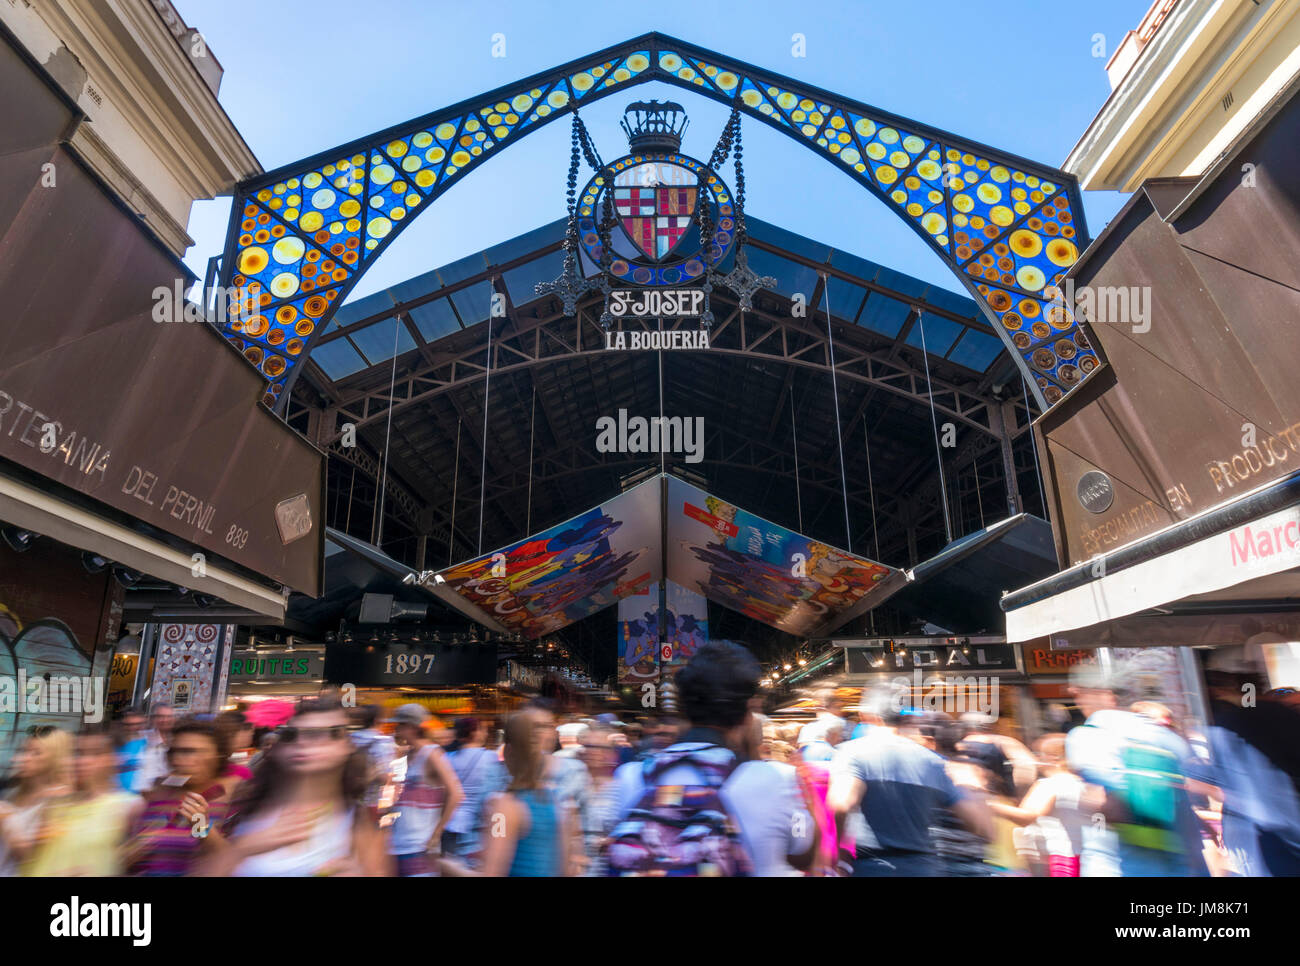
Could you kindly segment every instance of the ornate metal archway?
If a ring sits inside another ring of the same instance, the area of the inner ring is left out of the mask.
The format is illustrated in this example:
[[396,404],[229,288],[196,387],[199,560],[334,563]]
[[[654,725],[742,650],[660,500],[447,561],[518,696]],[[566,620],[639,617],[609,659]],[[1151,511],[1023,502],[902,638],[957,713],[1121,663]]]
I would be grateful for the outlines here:
[[895,211],[963,281],[1010,350],[1042,408],[1056,403],[1100,363],[1091,341],[1053,288],[1089,241],[1076,181],[1068,174],[657,33],[651,33],[262,175],[238,186],[221,267],[222,284],[243,294],[222,321],[225,334],[269,380],[264,402],[282,410],[291,384],[334,313],[362,274],[411,220],[478,165],[539,127],[600,98],[655,79],[696,91],[773,126],[838,166]]

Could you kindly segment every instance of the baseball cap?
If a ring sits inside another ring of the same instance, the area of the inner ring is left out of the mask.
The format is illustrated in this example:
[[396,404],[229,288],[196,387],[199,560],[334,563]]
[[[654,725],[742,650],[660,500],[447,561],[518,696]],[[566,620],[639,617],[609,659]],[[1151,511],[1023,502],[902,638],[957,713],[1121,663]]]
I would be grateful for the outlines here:
[[421,705],[414,703],[409,703],[398,707],[390,720],[391,723],[421,726],[427,722],[431,716],[429,711]]

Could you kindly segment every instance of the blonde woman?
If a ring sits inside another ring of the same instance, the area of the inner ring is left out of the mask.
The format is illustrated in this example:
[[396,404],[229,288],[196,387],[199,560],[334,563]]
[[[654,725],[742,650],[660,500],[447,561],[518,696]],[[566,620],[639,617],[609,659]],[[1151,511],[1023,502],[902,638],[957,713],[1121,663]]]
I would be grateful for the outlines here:
[[13,758],[13,768],[18,784],[7,800],[0,802],[0,876],[13,876],[22,874],[24,864],[36,844],[46,806],[69,793],[73,740],[69,732],[48,725],[29,728],[28,737]]
[[72,793],[43,809],[42,823],[36,844],[24,869],[25,874],[33,877],[114,876],[122,874],[124,858],[123,847],[126,836],[143,805],[141,796],[121,789],[116,779],[116,758],[112,738],[103,728],[90,728],[77,736],[74,769],[74,785]]

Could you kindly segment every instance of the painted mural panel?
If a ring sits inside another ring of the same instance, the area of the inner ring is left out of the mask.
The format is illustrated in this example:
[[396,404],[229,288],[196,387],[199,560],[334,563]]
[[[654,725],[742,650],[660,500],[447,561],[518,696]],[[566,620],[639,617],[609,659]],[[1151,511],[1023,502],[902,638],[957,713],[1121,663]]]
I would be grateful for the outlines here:
[[660,517],[661,483],[658,477],[641,484],[588,511],[526,539],[440,572],[450,589],[506,626],[532,640],[602,609],[647,586],[660,575],[662,566]]
[[794,635],[805,636],[840,613],[853,609],[895,571],[888,567],[812,539],[745,511],[681,480],[668,479],[668,545],[666,550],[667,574],[673,581],[722,605]]

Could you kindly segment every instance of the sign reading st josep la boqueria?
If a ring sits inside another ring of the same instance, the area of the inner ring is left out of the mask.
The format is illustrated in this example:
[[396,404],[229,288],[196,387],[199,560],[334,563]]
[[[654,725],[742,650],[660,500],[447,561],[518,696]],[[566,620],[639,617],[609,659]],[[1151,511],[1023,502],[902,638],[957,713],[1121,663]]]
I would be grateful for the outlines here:
[[[642,291],[616,290],[610,293],[610,312],[616,319],[631,318],[698,318],[705,309],[704,293],[701,289],[651,290]],[[698,329],[609,331],[605,333],[605,348],[616,350],[655,350],[706,349],[710,347],[708,330],[702,327]]]

